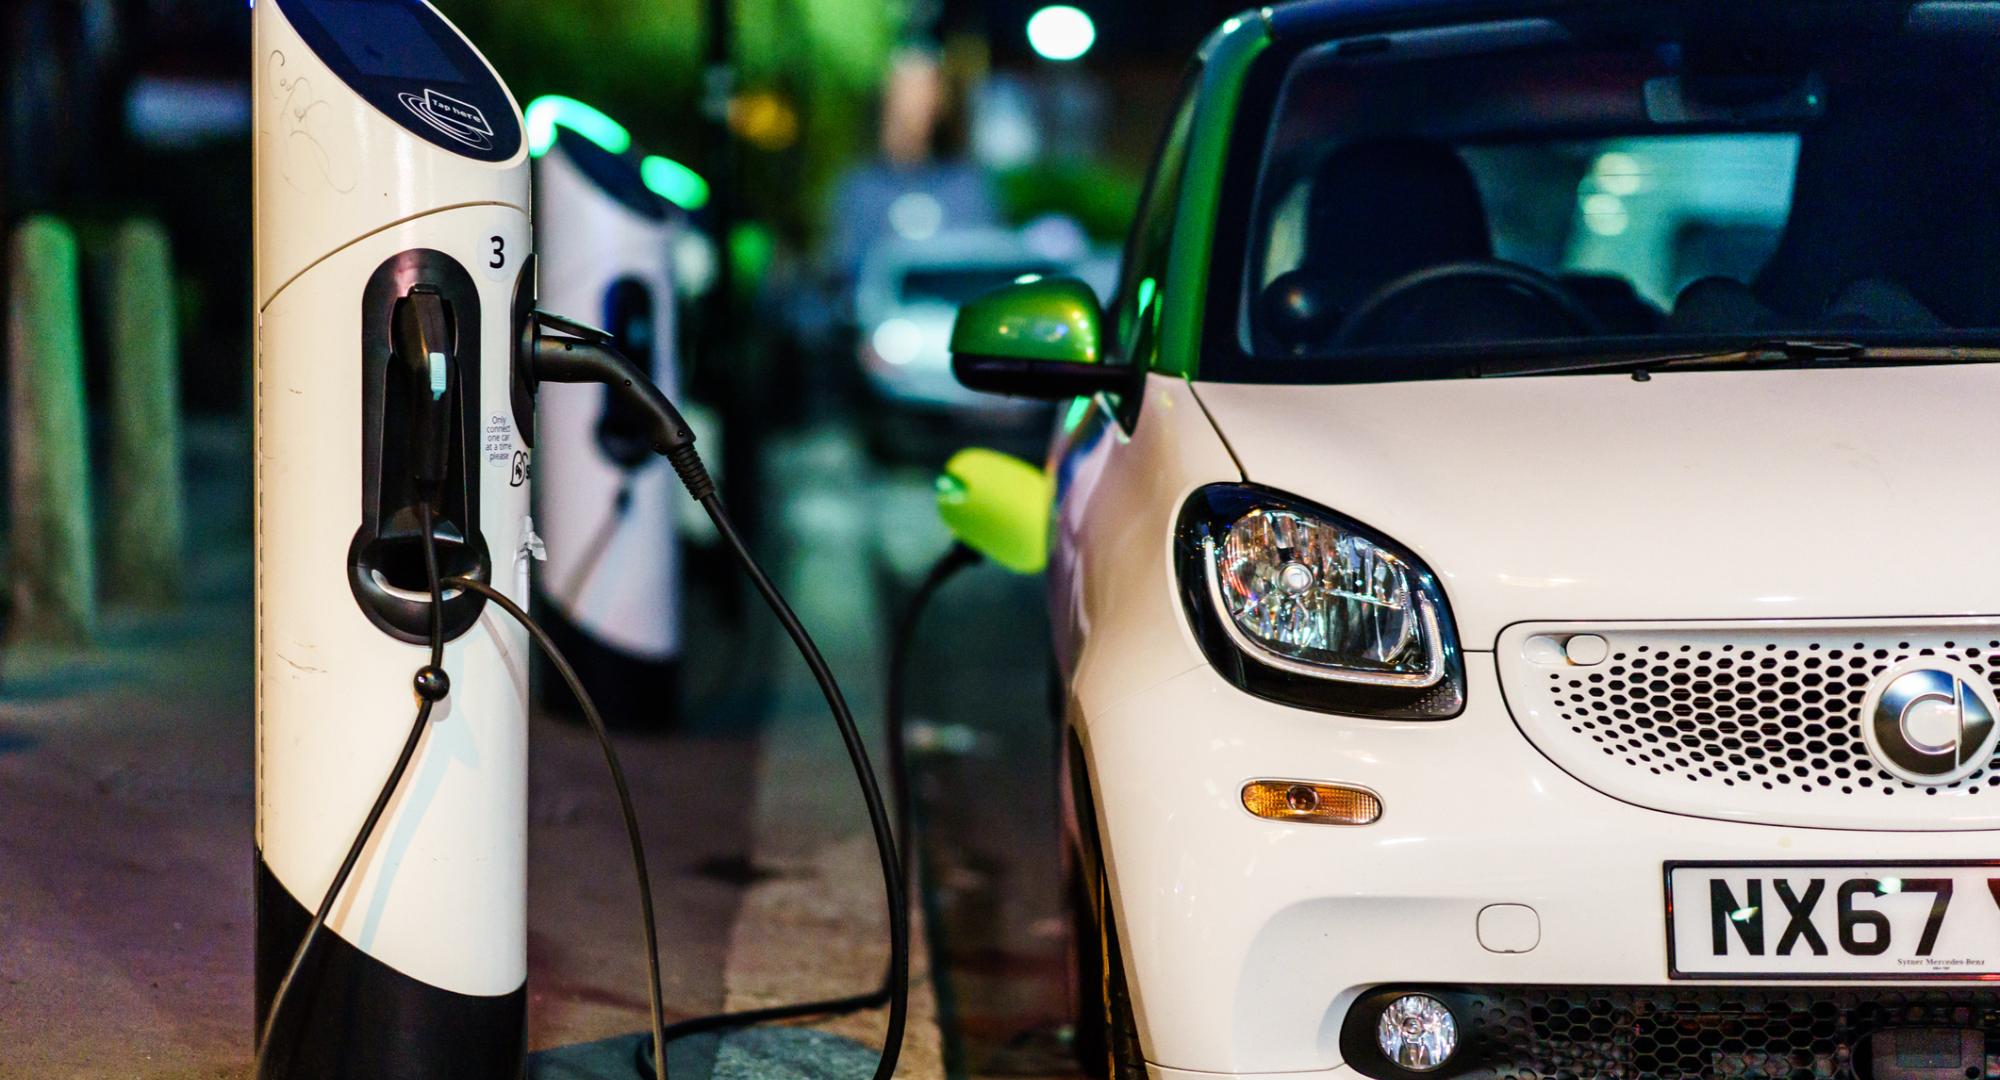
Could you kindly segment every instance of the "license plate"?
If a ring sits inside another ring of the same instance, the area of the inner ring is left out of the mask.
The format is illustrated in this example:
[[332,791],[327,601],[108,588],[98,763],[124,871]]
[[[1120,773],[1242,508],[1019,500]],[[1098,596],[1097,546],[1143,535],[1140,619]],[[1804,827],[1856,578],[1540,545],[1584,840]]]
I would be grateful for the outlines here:
[[1666,864],[1667,933],[1670,977],[1677,979],[2000,979],[2000,862],[1930,862],[1896,863],[1859,861],[1848,863],[1797,862],[1764,864],[1675,862]]

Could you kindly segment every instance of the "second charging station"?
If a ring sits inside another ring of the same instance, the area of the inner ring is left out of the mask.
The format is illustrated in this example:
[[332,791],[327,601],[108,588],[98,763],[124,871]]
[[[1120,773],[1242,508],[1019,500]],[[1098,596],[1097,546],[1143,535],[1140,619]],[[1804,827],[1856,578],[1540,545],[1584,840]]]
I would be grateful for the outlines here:
[[[548,386],[540,394],[536,497],[538,528],[547,541],[548,560],[540,569],[536,590],[543,620],[590,687],[608,721],[629,728],[658,728],[676,719],[682,647],[681,550],[675,516],[685,498],[671,468],[646,445],[644,423],[601,385]],[[672,255],[686,223],[682,212],[650,189],[634,162],[557,120],[535,134],[536,244],[543,269],[543,305],[593,321],[671,397],[678,387],[676,289]],[[530,131],[542,128],[539,104],[530,106]]]

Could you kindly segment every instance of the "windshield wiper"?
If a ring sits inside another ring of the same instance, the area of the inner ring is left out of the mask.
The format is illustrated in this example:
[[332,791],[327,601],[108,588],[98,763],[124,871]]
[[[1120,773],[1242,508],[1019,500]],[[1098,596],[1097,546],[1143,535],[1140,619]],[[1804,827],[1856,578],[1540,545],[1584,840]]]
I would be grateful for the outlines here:
[[2000,361],[2000,347],[1959,345],[1868,345],[1851,341],[1827,339],[1771,339],[1727,349],[1672,353],[1616,356],[1579,356],[1567,359],[1538,358],[1517,362],[1482,366],[1481,377],[1509,377],[1537,375],[1628,372],[1639,379],[1649,378],[1652,372],[1695,368],[1772,367],[1851,363],[1967,363]]

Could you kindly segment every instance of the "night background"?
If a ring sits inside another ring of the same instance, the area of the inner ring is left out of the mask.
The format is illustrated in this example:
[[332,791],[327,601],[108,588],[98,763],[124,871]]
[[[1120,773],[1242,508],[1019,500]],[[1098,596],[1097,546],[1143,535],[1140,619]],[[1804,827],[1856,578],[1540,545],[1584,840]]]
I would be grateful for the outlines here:
[[2000,876],[2000,577],[1992,573],[1991,436],[2000,365],[2000,0],[1304,1],[1244,13],[1225,0],[0,0],[0,1080],[1225,1080],[1234,1077],[2000,1080]]
[[[888,73],[898,55],[911,51],[936,63],[944,99],[929,154],[972,161],[992,181],[1003,222],[1017,225],[1049,212],[1071,215],[1102,243],[1120,241],[1177,79],[1204,35],[1235,8],[1223,3],[1089,5],[1097,40],[1085,59],[1062,65],[1036,56],[1025,29],[1041,3],[877,3],[866,0],[751,0],[733,5],[684,0],[627,4],[621,0],[448,2],[439,5],[504,73],[521,104],[558,92],[592,104],[629,127],[637,144],[713,175],[731,174],[739,245],[754,276],[814,267],[829,225],[829,199],[842,173],[876,156]],[[248,9],[200,0],[20,0],[5,14],[6,155],[0,163],[0,205],[11,220],[42,210],[71,216],[86,231],[130,214],[154,214],[168,225],[178,253],[184,338],[186,404],[205,413],[241,411],[249,244]],[[726,146],[703,94],[718,14],[725,17],[731,80]],[[983,137],[972,129],[980,113],[1002,113]]]
[[[883,403],[856,363],[898,316],[869,308],[862,262],[875,241],[841,193],[915,177],[916,199],[885,211],[920,249],[935,232],[970,225],[1006,239],[959,281],[949,261],[926,277],[951,302],[1029,269],[1075,265],[1105,289],[1180,75],[1228,5],[1087,0],[1089,52],[1068,62],[1038,56],[1026,30],[1040,3],[843,0],[446,0],[438,5],[493,62],[522,104],[562,94],[618,120],[641,151],[686,164],[714,188],[688,215],[678,345],[684,405],[722,430],[705,450],[734,506],[827,649],[867,727],[877,731],[891,622],[948,538],[931,508],[935,471],[953,449],[982,442],[1036,458],[1049,415],[1039,409],[945,419]],[[121,227],[157,220],[171,245],[169,313],[178,350],[186,551],[151,597],[105,555],[97,573],[105,601],[73,625],[33,629],[15,604],[0,660],[0,925],[0,1076],[246,1077],[252,1026],[250,468],[250,10],[215,0],[15,0],[0,15],[0,222],[60,219],[76,236],[92,519],[114,532],[109,323]],[[802,669],[710,537],[690,531],[683,693],[621,741],[653,852],[670,1018],[780,999],[854,992],[880,973],[881,903],[838,742]],[[940,993],[922,992],[905,1056],[906,1074],[1073,1075],[1053,794],[1003,806],[961,791],[1054,792],[1037,582],[985,568],[922,628],[909,704],[915,784],[925,820],[920,976],[935,962]],[[589,738],[565,700],[544,701],[532,737],[529,1049],[587,1045],[644,1029],[647,1005],[617,816]],[[863,1012],[828,1029],[879,1043],[879,1019]],[[682,1070],[716,1061],[716,1043],[687,1040]],[[821,1047],[841,1075],[873,1065]],[[806,809],[800,821],[771,819],[776,804]]]

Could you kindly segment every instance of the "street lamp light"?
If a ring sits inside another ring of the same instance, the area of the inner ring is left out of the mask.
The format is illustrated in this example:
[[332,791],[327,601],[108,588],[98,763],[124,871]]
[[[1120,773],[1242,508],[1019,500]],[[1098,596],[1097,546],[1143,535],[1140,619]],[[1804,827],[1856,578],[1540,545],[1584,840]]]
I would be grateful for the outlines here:
[[1085,55],[1096,42],[1096,29],[1089,15],[1077,7],[1066,5],[1052,5],[1039,10],[1028,20],[1027,33],[1030,45],[1039,56],[1052,61],[1073,61]]

